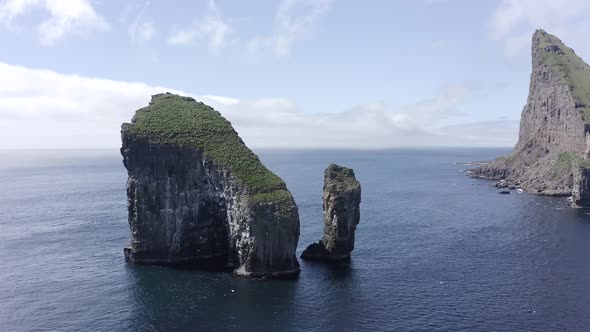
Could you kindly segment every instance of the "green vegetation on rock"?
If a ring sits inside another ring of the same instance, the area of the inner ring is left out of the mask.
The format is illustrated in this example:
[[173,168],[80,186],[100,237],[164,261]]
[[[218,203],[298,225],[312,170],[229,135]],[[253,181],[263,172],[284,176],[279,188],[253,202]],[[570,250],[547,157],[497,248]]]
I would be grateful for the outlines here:
[[568,152],[564,152],[560,154],[559,154],[558,158],[552,166],[552,170],[558,174],[565,174],[571,172],[573,165],[574,161],[578,158],[575,154]]
[[543,63],[555,69],[567,83],[578,108],[582,112],[585,123],[590,123],[590,66],[583,61],[572,49],[563,44],[561,40],[555,36],[539,30],[540,40],[538,48],[542,50],[541,57]]
[[147,138],[151,143],[160,144],[173,144],[186,147],[193,147],[202,150],[205,156],[211,159],[214,163],[231,171],[236,178],[249,188],[254,202],[272,201],[281,204],[285,202],[287,198],[292,201],[291,195],[282,179],[266,168],[259,159],[244,143],[233,128],[230,122],[211,107],[201,102],[197,102],[192,98],[167,93],[153,96],[152,100],[148,106],[138,110],[132,120],[132,124],[124,124],[123,129],[140,137]]
[[359,182],[355,178],[354,172],[352,169],[334,164],[330,164],[326,170],[329,178],[327,183],[331,185],[336,185],[344,190],[357,190],[360,186]]
[[273,202],[277,208],[277,212],[284,215],[291,213],[295,207],[295,203],[290,192],[286,190],[277,190],[270,192],[264,192],[256,194],[252,197],[251,202],[255,204],[259,204],[267,202]]
[[571,152],[564,152],[559,154],[558,158],[553,165],[552,168],[557,174],[569,174],[572,170],[574,166],[576,166],[585,169],[590,169],[590,160],[583,159],[583,158]]
[[516,155],[515,154],[514,152],[510,153],[510,154],[498,157],[494,162],[499,165],[507,165],[511,164],[514,160]]

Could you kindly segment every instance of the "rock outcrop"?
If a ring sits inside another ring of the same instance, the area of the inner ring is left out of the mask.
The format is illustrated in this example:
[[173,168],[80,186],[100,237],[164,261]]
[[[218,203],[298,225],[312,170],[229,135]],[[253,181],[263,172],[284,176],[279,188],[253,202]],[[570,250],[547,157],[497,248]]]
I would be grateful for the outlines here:
[[324,234],[322,239],[317,243],[312,244],[302,253],[301,258],[312,260],[335,261],[349,261],[351,253],[354,249],[355,235],[356,228],[360,220],[361,187],[359,183],[356,179],[352,169],[332,164],[324,172],[323,202],[324,220]]
[[149,106],[138,110],[130,123],[122,124],[122,148],[123,162],[128,171],[127,193],[131,243],[124,251],[127,262],[146,264],[187,264],[208,267],[212,265],[225,266],[240,275],[258,277],[289,277],[299,273],[299,264],[295,255],[299,234],[299,219],[297,205],[282,179],[267,169],[258,158],[243,142],[227,120],[212,108],[191,98],[170,94],[153,95]]
[[473,171],[471,176],[501,180],[503,185],[514,186],[535,194],[559,196],[573,196],[574,206],[589,206],[590,200],[589,173],[586,169],[590,164],[588,160],[590,149],[590,67],[569,48],[556,37],[540,29],[533,34],[532,47],[532,69],[528,100],[522,112],[518,142],[511,153]]

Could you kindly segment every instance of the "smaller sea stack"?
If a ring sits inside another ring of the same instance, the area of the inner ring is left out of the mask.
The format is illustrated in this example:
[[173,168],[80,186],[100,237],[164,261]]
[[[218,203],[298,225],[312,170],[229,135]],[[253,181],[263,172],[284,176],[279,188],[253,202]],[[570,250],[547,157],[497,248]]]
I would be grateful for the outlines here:
[[332,163],[324,172],[323,202],[324,222],[324,234],[322,239],[318,243],[314,243],[308,246],[306,250],[302,253],[301,258],[311,260],[334,262],[349,262],[354,247],[356,226],[359,224],[360,218],[361,187],[356,178],[352,169],[341,166]]

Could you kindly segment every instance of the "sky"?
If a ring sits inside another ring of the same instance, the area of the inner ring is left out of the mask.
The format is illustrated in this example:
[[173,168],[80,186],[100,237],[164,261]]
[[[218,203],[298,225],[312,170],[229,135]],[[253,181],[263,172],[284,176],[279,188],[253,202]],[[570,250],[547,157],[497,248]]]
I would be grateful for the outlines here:
[[584,0],[321,0],[194,0],[190,1],[100,0],[0,0],[0,149],[56,149],[119,148],[121,123],[129,121],[137,109],[147,105],[152,94],[168,91],[188,95],[214,107],[230,120],[246,144],[254,148],[333,148],[372,149],[406,147],[509,147],[516,143],[520,113],[526,101],[531,67],[530,48],[532,35],[538,27],[556,35],[585,59],[590,59],[590,45],[587,36],[590,31],[590,1]]

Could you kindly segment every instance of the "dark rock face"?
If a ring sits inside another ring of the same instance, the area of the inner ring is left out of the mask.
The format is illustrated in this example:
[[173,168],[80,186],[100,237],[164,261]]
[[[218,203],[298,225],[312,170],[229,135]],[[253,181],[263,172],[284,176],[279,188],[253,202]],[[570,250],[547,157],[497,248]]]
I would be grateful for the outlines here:
[[[590,148],[590,138],[589,131],[590,113],[587,106],[590,99],[590,67],[556,37],[538,29],[533,36],[532,49],[532,69],[528,99],[522,113],[518,143],[510,154],[472,171],[471,175],[476,177],[502,180],[498,187],[505,188],[517,187],[531,193],[555,196],[584,196],[587,172],[581,169],[588,166],[588,159]],[[590,202],[582,199],[581,203]]]
[[590,207],[590,169],[579,167],[574,167],[573,183],[572,198],[572,203],[573,207]]
[[318,243],[311,244],[301,255],[302,259],[332,261],[350,261],[350,255],[354,248],[355,236],[355,231],[360,219],[361,188],[359,183],[356,179],[352,169],[332,164],[325,170],[324,177],[323,199],[324,221],[324,234],[322,240]]
[[[150,106],[138,111],[131,124],[122,124],[122,153],[129,177],[127,184],[129,223],[131,230],[131,243],[124,251],[126,260],[133,263],[148,264],[185,264],[208,268],[215,266],[232,270],[238,275],[258,277],[287,277],[297,275],[300,269],[295,253],[299,235],[299,220],[297,206],[281,179],[267,170],[239,138],[229,123],[214,110],[189,98],[166,94],[153,96]],[[250,154],[245,159],[243,155],[219,153],[236,148]],[[215,136],[219,132],[229,136],[216,142]],[[242,175],[255,173],[261,176],[253,180]],[[208,138],[200,130],[213,130],[213,135]],[[237,167],[249,167],[249,172],[241,172]],[[157,121],[170,123],[170,129]],[[182,133],[182,140],[178,140],[179,135],[174,130]],[[195,122],[204,119],[204,126]],[[180,116],[181,122],[173,123]]]

